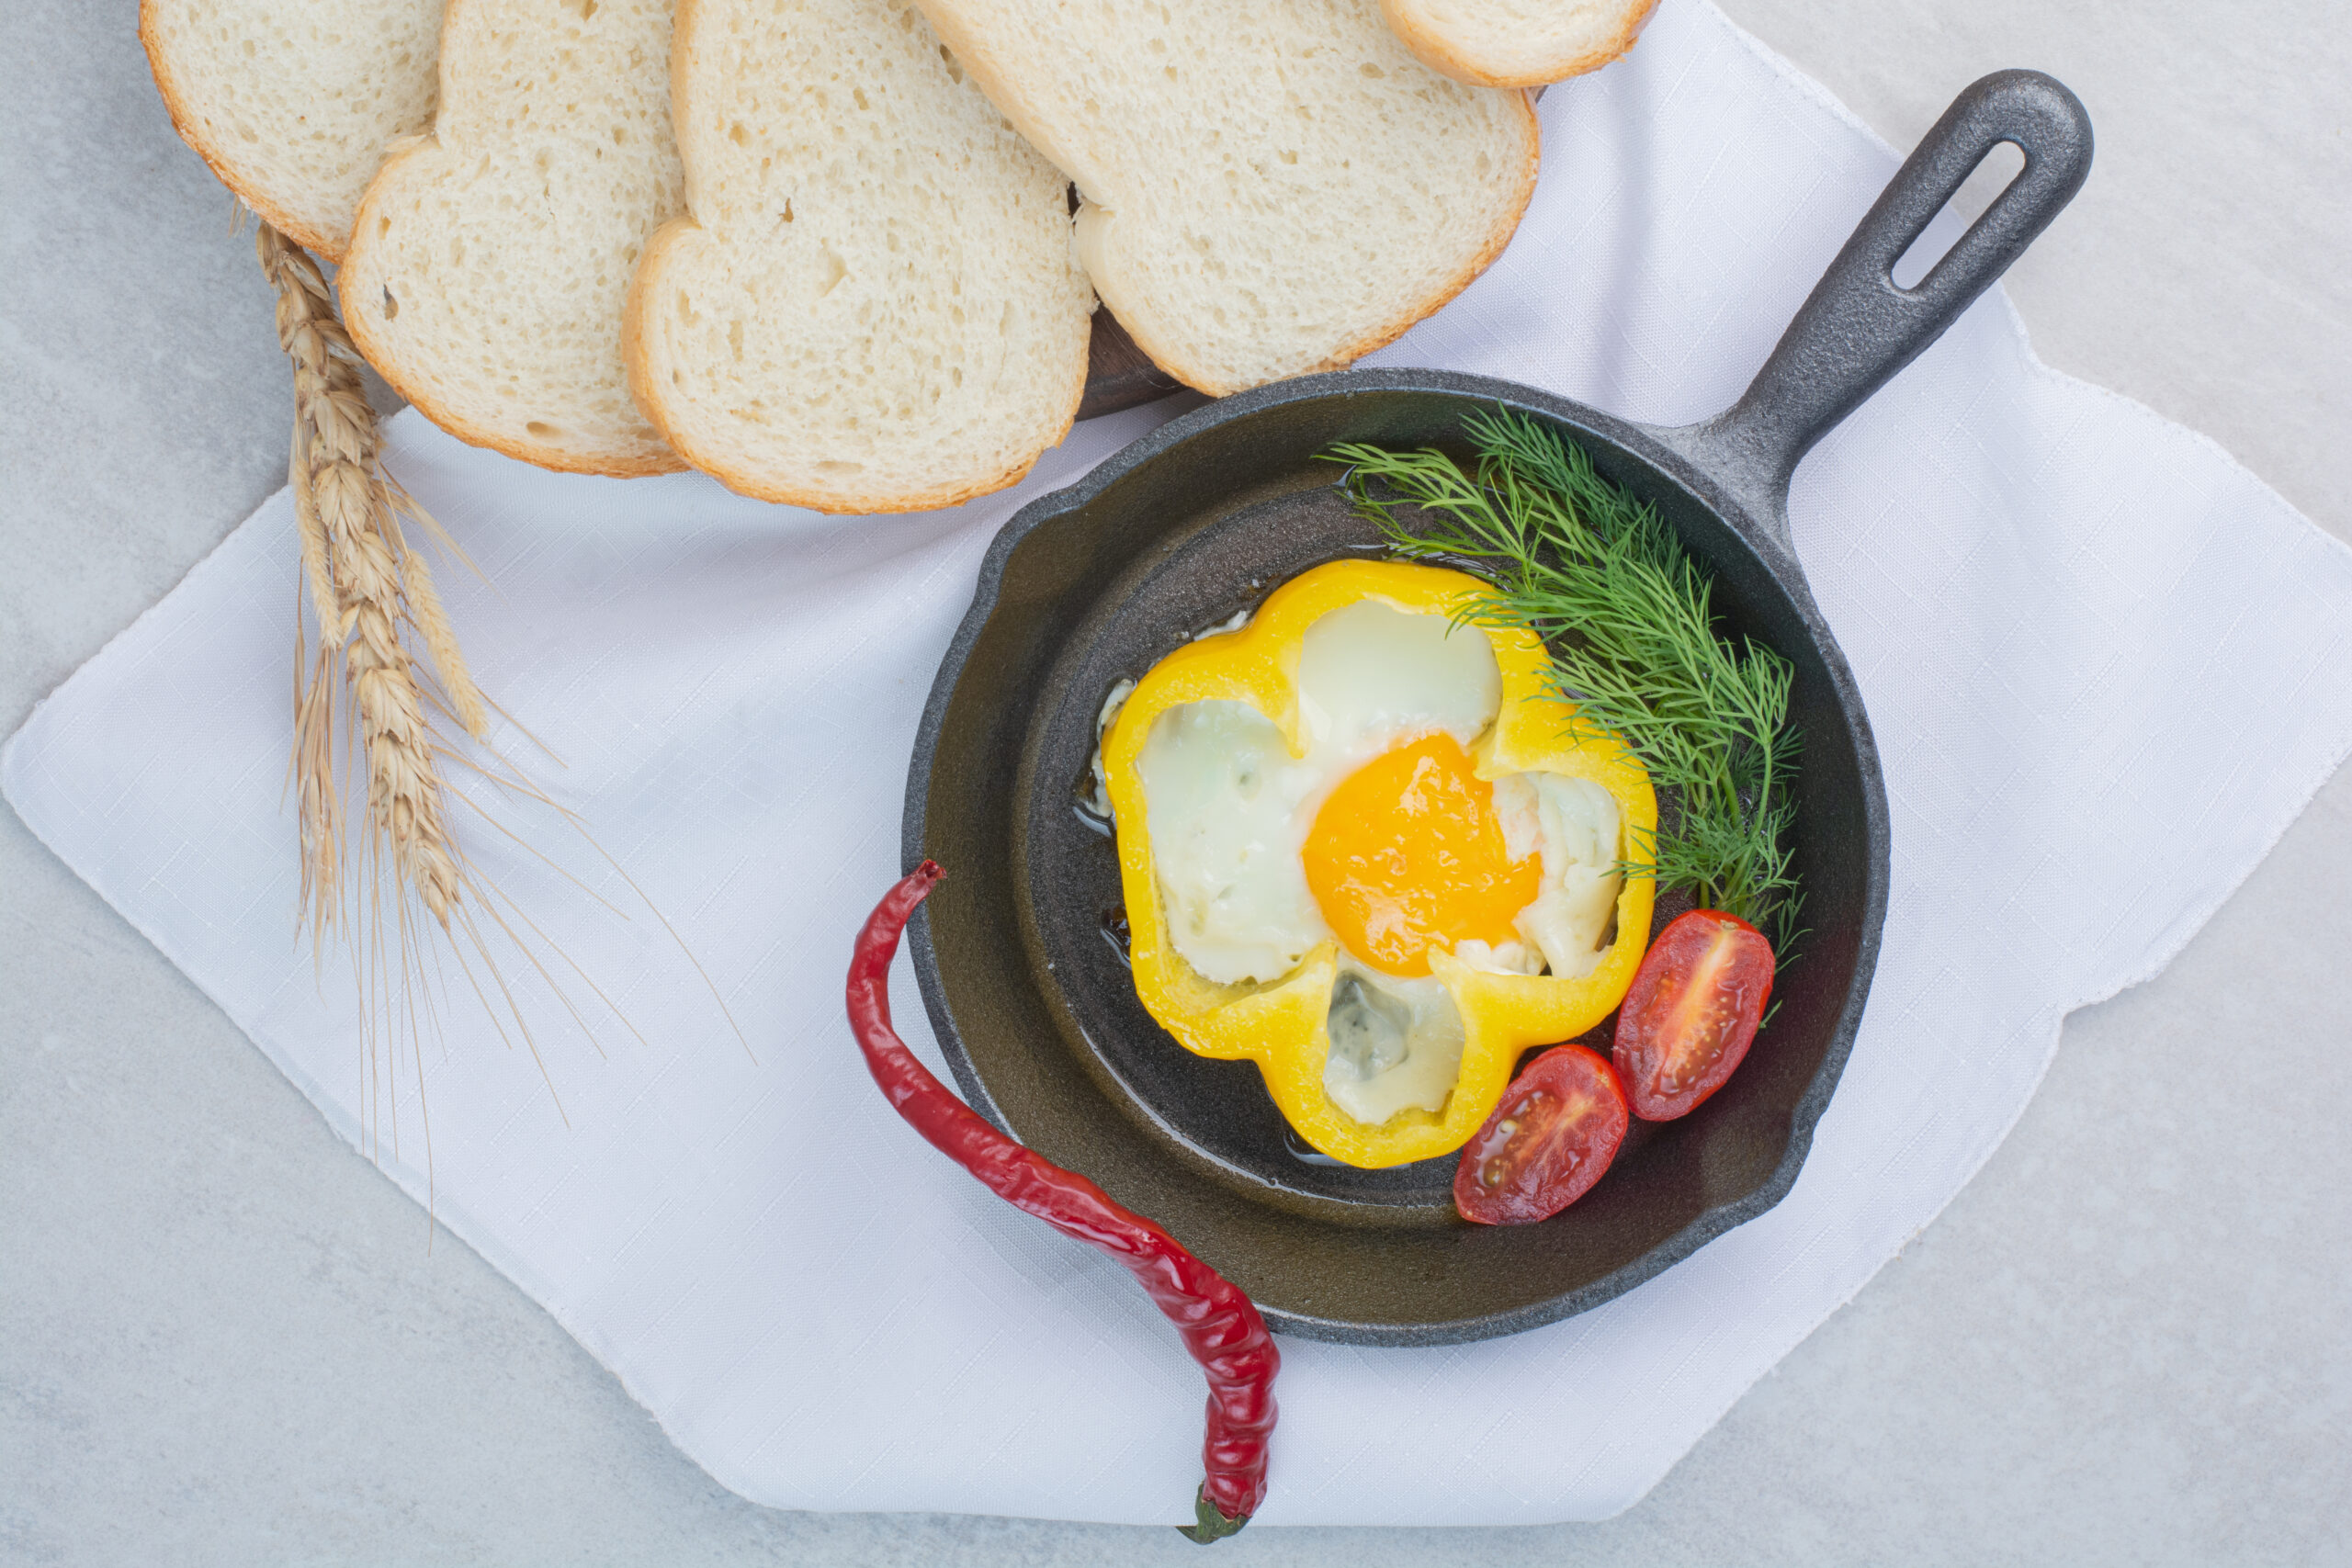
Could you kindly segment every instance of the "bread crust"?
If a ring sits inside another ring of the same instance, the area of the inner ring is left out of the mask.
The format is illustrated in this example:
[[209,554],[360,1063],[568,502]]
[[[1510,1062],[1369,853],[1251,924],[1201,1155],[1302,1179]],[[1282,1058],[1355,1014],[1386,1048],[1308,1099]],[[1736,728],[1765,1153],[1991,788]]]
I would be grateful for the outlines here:
[[[1534,191],[1540,161],[1540,129],[1531,96],[1522,91],[1514,95],[1526,145],[1519,186],[1508,209],[1484,240],[1478,252],[1453,276],[1386,322],[1371,329],[1315,365],[1291,374],[1310,374],[1344,369],[1363,356],[1386,346],[1455,298],[1501,254],[1514,236]],[[1149,342],[1114,299],[1106,294],[1103,299],[1139,346],[1164,371],[1195,389],[1215,397],[1231,395],[1258,383],[1224,384],[1198,367],[1187,367],[1174,349]]]
[[[452,411],[432,384],[408,373],[377,332],[374,310],[360,306],[354,290],[371,276],[366,254],[357,254],[337,273],[335,287],[345,329],[360,354],[388,384],[439,428],[469,446],[493,451],[551,471],[618,478],[644,477],[684,470],[688,463],[675,455],[638,457],[590,455],[530,442],[486,427]],[[353,237],[363,234],[411,159],[442,150],[435,132],[430,131],[395,145],[366,189],[355,216]],[[443,17],[445,40],[473,0],[449,0]]]
[[[1045,452],[1058,445],[1072,429],[1087,380],[1088,356],[1080,355],[1058,419],[1047,421],[1046,435],[1028,457],[989,477],[922,490],[854,494],[802,489],[773,481],[734,460],[735,455],[703,443],[672,415],[661,382],[648,361],[645,328],[672,252],[703,229],[694,214],[696,193],[691,163],[686,171],[687,212],[663,222],[649,242],[634,273],[623,315],[622,347],[630,394],[641,412],[688,466],[715,479],[732,492],[763,502],[797,506],[837,515],[871,515],[938,510],[996,492],[1024,479]],[[672,57],[672,97],[674,123],[689,122],[690,63],[699,53],[701,0],[677,0]]]
[[[797,506],[836,515],[888,514],[944,509],[1003,490],[1023,479],[1045,453],[1067,438],[1084,392],[1088,361],[1081,355],[1057,422],[1048,426],[1053,433],[1026,458],[989,478],[919,491],[847,496],[774,483],[740,466],[730,466],[730,455],[707,446],[672,421],[644,349],[642,326],[670,251],[701,227],[689,213],[668,220],[654,233],[633,277],[623,321],[623,352],[631,396],[646,417],[690,467],[716,479],[732,492],[763,502]],[[682,0],[681,23],[694,0]]]
[[349,236],[332,237],[277,202],[252,179],[240,170],[207,132],[202,119],[190,108],[186,89],[172,68],[170,57],[161,39],[160,0],[141,0],[139,37],[153,79],[176,132],[239,200],[274,229],[331,262],[340,263]]
[[1445,37],[1412,0],[1382,0],[1383,15],[1392,30],[1421,62],[1453,79],[1474,86],[1533,88],[1594,71],[1622,56],[1633,47],[1640,31],[1654,10],[1658,0],[1639,0],[1626,12],[1616,33],[1595,47],[1551,56],[1532,71],[1510,72],[1478,61],[1460,40]]
[[[1540,130],[1531,96],[1523,91],[1511,94],[1525,147],[1518,186],[1507,209],[1469,261],[1453,276],[1389,320],[1353,338],[1320,362],[1289,374],[1307,374],[1340,369],[1386,345],[1453,299],[1491,265],[1511,241],[1533,193],[1540,159]],[[970,28],[964,27],[950,0],[917,0],[938,36],[1012,127],[1084,190],[1088,174],[1044,134],[1037,107],[1015,90],[997,54]],[[1120,289],[1091,266],[1087,269],[1099,296],[1141,350],[1166,374],[1205,395],[1227,396],[1260,383],[1227,383],[1202,366],[1188,363],[1178,347],[1152,335],[1149,310],[1123,308]]]
[[[356,348],[390,386],[441,429],[468,445],[497,452],[552,471],[628,478],[680,471],[687,466],[683,458],[597,457],[514,439],[453,412],[431,384],[407,373],[376,332],[373,312],[356,306],[354,288],[369,275],[362,259],[360,265],[346,266],[337,274],[336,289],[345,328]],[[437,141],[429,133],[394,150],[363,196],[355,222],[355,235],[370,220],[398,171],[412,156],[440,150]],[[452,11],[465,0],[453,0]]]

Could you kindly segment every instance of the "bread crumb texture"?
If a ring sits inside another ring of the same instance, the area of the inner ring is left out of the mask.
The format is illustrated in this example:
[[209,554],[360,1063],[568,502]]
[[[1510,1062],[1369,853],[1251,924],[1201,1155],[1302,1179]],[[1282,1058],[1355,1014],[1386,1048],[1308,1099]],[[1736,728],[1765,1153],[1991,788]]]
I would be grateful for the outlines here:
[[902,511],[946,504],[1012,483],[1068,431],[1083,388],[1092,293],[1075,260],[1065,179],[1010,128],[965,75],[910,0],[690,0],[681,14],[676,101],[690,215],[662,231],[641,269],[630,307],[631,367],[640,402],[694,463],[743,492],[837,512]]
[[364,353],[405,397],[458,437],[556,469],[618,474],[662,471],[684,466],[630,399],[621,334],[628,287],[649,238],[684,206],[683,176],[669,111],[673,6],[665,0],[450,0],[441,53],[441,103],[432,134],[396,151],[364,197],[339,287],[346,321]]
[[1423,66],[1384,22],[1378,0],[922,0],[942,37],[1004,113],[1079,186],[1084,201],[1076,224],[1080,258],[1101,298],[1155,362],[1190,385],[1216,394],[1346,364],[1395,337],[1464,288],[1507,243],[1533,186],[1538,132],[1524,94],[1466,87]]
[[1384,10],[1392,28],[1423,62],[1464,83],[1494,87],[1539,85],[1598,69],[1629,50],[1657,0],[1384,0]]
[[442,0],[142,0],[140,28],[159,88],[180,134],[250,208],[297,242],[333,258],[342,255],[358,201],[393,140],[425,130],[433,117],[437,85],[435,62],[442,21]]

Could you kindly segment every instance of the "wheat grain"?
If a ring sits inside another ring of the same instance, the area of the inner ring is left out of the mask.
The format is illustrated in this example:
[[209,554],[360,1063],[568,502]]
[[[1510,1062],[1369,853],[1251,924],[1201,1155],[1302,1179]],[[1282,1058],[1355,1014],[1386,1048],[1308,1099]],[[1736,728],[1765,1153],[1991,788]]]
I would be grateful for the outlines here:
[[305,569],[321,645],[308,690],[298,690],[295,766],[309,909],[314,920],[337,919],[341,840],[333,769],[334,679],[337,664],[349,694],[360,762],[365,771],[368,832],[379,840],[399,891],[413,891],[446,931],[464,882],[449,841],[445,791],[436,766],[424,692],[402,632],[414,630],[459,726],[480,736],[487,720],[423,560],[409,547],[400,524],[398,498],[378,467],[379,434],[348,338],[334,315],[330,292],[313,260],[265,222],[256,229],[256,254],[277,293],[277,329],[294,372],[296,416],[290,475]]
[[[413,617],[447,699],[449,710],[462,728],[479,739],[487,735],[488,720],[485,704],[474,684],[422,554],[404,547],[401,569]],[[421,519],[424,516],[401,496],[402,505]]]
[[[302,913],[319,953],[353,910],[360,928],[345,934],[363,1010],[364,1105],[390,1107],[397,1156],[399,1096],[385,1097],[378,1068],[398,1062],[397,1032],[407,1032],[423,1112],[424,1032],[440,1032],[421,947],[436,934],[415,919],[411,898],[426,909],[502,1038],[511,1021],[555,1098],[555,1084],[522,1004],[494,958],[478,914],[486,918],[602,1055],[594,1030],[545,960],[497,908],[505,902],[527,932],[578,976],[600,1004],[642,1042],[625,1014],[511,897],[479,874],[451,833],[450,808],[460,803],[618,915],[612,904],[499,824],[471,795],[448,787],[440,768],[446,759],[471,770],[502,792],[552,808],[644,900],[644,895],[572,815],[490,750],[494,770],[446,746],[434,720],[437,712],[479,741],[487,739],[489,703],[474,683],[425,560],[408,542],[403,517],[468,566],[454,540],[380,467],[380,431],[361,381],[359,358],[334,311],[332,293],[314,260],[266,223],[257,224],[256,255],[276,293],[276,330],[294,372],[295,420],[288,470],[308,602],[318,631],[315,649],[305,647],[298,607],[289,778],[299,814]],[[344,764],[365,778],[365,827],[355,843],[345,822],[345,781],[337,777],[339,733]],[[645,903],[700,973],[702,966],[659,908]],[[706,972],[702,976],[731,1029],[735,1022]],[[474,972],[478,959],[500,1006]],[[356,866],[356,886],[346,886],[346,865]],[[430,1120],[424,1122],[430,1189]],[[373,1138],[374,1110],[362,1113]]]

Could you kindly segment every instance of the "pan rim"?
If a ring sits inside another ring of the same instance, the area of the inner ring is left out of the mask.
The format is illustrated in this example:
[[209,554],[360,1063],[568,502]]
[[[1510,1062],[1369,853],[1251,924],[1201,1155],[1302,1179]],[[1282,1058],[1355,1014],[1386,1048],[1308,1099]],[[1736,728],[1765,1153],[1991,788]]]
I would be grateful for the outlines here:
[[[1890,817],[1875,743],[1852,671],[1818,610],[1784,533],[1750,513],[1725,479],[1704,468],[1675,441],[1677,431],[1635,423],[1523,383],[1437,368],[1384,367],[1334,372],[1271,384],[1183,412],[1115,452],[1074,483],[1033,499],[1001,526],[981,562],[972,599],[934,674],[910,759],[901,834],[902,863],[910,868],[923,859],[931,784],[944,724],[979,637],[1000,608],[1007,567],[1019,545],[1047,520],[1082,509],[1131,473],[1207,431],[1292,404],[1379,392],[1446,395],[1475,402],[1521,406],[1571,430],[1586,430],[1619,446],[1709,509],[1753,551],[1811,633],[1850,732],[1865,821],[1863,894],[1854,965],[1819,1065],[1789,1114],[1788,1142],[1772,1169],[1747,1193],[1703,1209],[1633,1259],[1600,1278],[1543,1300],[1484,1314],[1418,1323],[1357,1321],[1260,1304],[1272,1327],[1306,1337],[1349,1344],[1403,1347],[1465,1343],[1539,1327],[1597,1307],[1692,1256],[1709,1242],[1772,1209],[1789,1194],[1809,1156],[1816,1127],[1842,1077],[1874,977],[1891,881]],[[909,926],[909,943],[925,1008],[956,1084],[973,1108],[1009,1135],[1019,1136],[971,1058],[955,1024],[925,907]]]

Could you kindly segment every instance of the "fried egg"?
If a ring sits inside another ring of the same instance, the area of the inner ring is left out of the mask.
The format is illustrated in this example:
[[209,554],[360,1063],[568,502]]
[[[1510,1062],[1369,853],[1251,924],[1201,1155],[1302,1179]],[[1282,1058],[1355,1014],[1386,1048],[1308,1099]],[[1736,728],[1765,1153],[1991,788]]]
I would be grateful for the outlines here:
[[1450,992],[1431,973],[1432,953],[1493,974],[1585,976],[1600,961],[1616,906],[1623,846],[1618,803],[1589,780],[1532,772],[1481,779],[1472,751],[1496,723],[1503,686],[1493,646],[1481,631],[1366,598],[1322,615],[1299,637],[1295,680],[1299,754],[1274,720],[1246,702],[1213,700],[1173,705],[1156,717],[1136,761],[1162,918],[1174,951],[1200,977],[1221,986],[1267,985],[1295,972],[1323,942],[1337,942],[1340,957],[1329,1004],[1324,1089],[1355,1121],[1376,1124],[1407,1109],[1441,1110],[1459,1073],[1464,1027]]

